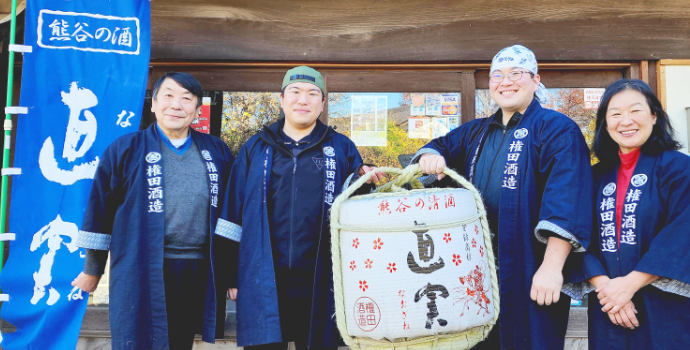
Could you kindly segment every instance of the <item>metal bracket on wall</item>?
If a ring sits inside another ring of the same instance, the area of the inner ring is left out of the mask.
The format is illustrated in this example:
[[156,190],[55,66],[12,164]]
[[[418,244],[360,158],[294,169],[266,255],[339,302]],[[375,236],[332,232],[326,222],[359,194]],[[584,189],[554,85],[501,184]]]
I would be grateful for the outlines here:
[[1,171],[1,176],[5,176],[20,175],[22,174],[21,168],[3,168]]
[[23,53],[31,53],[32,51],[32,46],[15,44],[10,44],[9,47],[9,51]]
[[26,107],[12,106],[8,106],[10,107],[5,107],[5,114],[28,114],[28,108]]

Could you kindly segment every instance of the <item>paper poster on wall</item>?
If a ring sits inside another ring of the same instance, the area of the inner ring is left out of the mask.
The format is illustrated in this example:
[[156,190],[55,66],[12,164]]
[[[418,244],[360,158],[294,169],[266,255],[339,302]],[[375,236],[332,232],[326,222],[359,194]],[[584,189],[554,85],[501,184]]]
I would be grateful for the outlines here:
[[426,107],[426,111],[425,115],[430,116],[441,116],[441,94],[434,94],[430,93],[426,95],[426,100],[425,98]]
[[386,95],[353,95],[351,99],[351,140],[358,146],[374,146],[387,147],[387,116],[388,108]]
[[459,115],[460,107],[460,93],[451,93],[449,94],[441,94],[442,111],[442,115],[447,116],[455,116]]
[[409,117],[408,120],[408,137],[411,139],[431,139],[431,131],[430,126],[431,122],[431,118],[427,117]]
[[203,133],[210,134],[210,117],[211,97],[203,97],[202,101],[203,101],[201,108],[201,113],[198,117],[194,119],[190,125],[195,130]]
[[584,88],[584,103],[586,109],[598,109],[601,98],[605,90],[604,88]]
[[448,117],[448,123],[449,131],[451,131],[459,127],[460,123],[459,117]]
[[439,118],[431,118],[431,133],[432,138],[436,138],[444,136],[450,131],[448,124],[448,118],[444,117]]
[[425,115],[426,111],[425,110],[425,94],[421,93],[412,93],[411,96],[411,100],[412,104],[410,110],[410,115],[413,116]]

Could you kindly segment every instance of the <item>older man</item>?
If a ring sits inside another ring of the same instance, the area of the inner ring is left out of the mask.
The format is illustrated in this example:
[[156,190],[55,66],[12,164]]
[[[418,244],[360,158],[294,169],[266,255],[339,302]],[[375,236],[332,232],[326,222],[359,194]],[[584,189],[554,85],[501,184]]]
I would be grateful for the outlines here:
[[[339,194],[344,183],[354,175],[373,170],[364,164],[353,142],[318,120],[325,105],[325,87],[322,75],[311,67],[301,66],[288,70],[282,82],[281,107],[285,117],[267,127],[246,142],[240,151],[233,167],[223,208],[215,233],[226,237],[235,249],[239,249],[237,270],[237,277],[232,278],[230,297],[237,300],[238,345],[255,349],[287,350],[287,342],[294,341],[297,349],[333,347],[338,345],[339,336],[333,317],[335,311],[330,246],[329,212],[335,196]],[[373,176],[375,181],[384,174],[378,173]]]
[[96,173],[78,242],[87,252],[84,271],[71,283],[85,291],[94,291],[104,270],[107,257],[110,250],[110,324],[113,349],[191,349],[195,333],[201,334],[204,341],[213,343],[217,336],[222,338],[225,315],[226,291],[219,277],[224,276],[226,267],[216,261],[214,233],[225,185],[234,159],[228,147],[218,138],[197,132],[188,126],[200,114],[203,92],[197,80],[185,73],[167,73],[157,81],[153,90],[152,110],[157,121],[147,129],[120,137],[105,151]]
[[490,72],[490,95],[501,109],[489,118],[475,120],[424,146],[415,157],[424,173],[437,174],[448,166],[469,179],[482,194],[486,206],[489,225],[494,236],[493,245],[497,255],[501,298],[501,313],[499,322],[486,340],[478,345],[478,349],[563,349],[570,299],[561,295],[565,262],[570,251],[583,252],[589,244],[592,214],[591,186],[592,182],[588,148],[579,127],[565,115],[542,107],[539,100],[546,94],[538,73],[535,55],[524,46],[516,45],[501,50],[493,59]]

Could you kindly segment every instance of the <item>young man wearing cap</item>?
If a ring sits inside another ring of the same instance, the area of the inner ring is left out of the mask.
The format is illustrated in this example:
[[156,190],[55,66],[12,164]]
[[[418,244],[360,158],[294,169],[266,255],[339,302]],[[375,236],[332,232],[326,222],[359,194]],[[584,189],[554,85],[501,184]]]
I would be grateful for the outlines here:
[[412,162],[418,162],[425,173],[432,174],[440,173],[447,165],[469,179],[482,194],[487,211],[489,226],[494,235],[493,246],[497,258],[500,290],[500,318],[487,340],[478,344],[477,349],[563,349],[567,324],[570,298],[561,294],[565,261],[570,251],[584,252],[589,244],[592,217],[591,174],[588,149],[579,127],[565,115],[540,107],[546,93],[537,71],[537,62],[533,53],[524,46],[516,45],[501,50],[493,59],[490,76],[490,95],[500,108],[492,117],[472,121],[442,137],[434,140],[419,150]]
[[227,264],[218,263],[214,250],[217,236],[213,235],[226,183],[234,157],[227,146],[218,138],[192,130],[189,125],[201,112],[203,90],[198,81],[189,74],[173,72],[164,75],[154,84],[152,106],[157,121],[147,129],[125,135],[114,141],[105,151],[95,175],[82,227],[76,244],[86,249],[85,269],[71,284],[87,292],[94,291],[106,266],[106,260],[110,251],[110,327],[112,335],[111,349],[169,349],[192,350],[195,333],[201,334],[204,341],[212,343],[223,336],[226,300],[221,278],[226,275]]
[[[335,311],[330,246],[329,212],[334,199],[354,176],[374,170],[364,164],[353,142],[318,120],[325,104],[324,81],[319,72],[304,65],[287,71],[282,84],[281,105],[285,117],[265,128],[242,147],[234,164],[228,184],[228,192],[215,234],[228,238],[229,251],[239,251],[237,260],[232,263],[238,273],[231,278],[229,294],[232,299],[237,301],[238,345],[264,349],[286,349],[288,341],[294,341],[298,349],[333,347],[338,345],[339,335],[333,317]],[[376,173],[373,178],[376,182],[382,174]]]

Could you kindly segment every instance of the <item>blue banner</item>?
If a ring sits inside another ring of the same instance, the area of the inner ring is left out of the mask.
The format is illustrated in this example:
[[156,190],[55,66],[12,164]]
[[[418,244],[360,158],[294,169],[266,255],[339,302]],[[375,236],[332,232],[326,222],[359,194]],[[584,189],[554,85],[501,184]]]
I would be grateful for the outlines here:
[[150,0],[109,1],[105,0],[28,0],[26,8],[24,44],[33,46],[33,52],[24,54],[20,106],[28,107],[28,115],[19,115],[14,166],[22,169],[22,175],[13,177],[10,216],[10,232],[16,233],[16,240],[10,244],[9,260],[0,274],[0,288],[11,298],[1,308],[1,317],[17,327],[16,333],[5,334],[1,344],[4,349],[75,349],[89,294],[72,287],[71,283],[83,269],[85,252],[75,245],[94,175],[104,149],[117,137],[138,130],[144,101],[150,53]]

